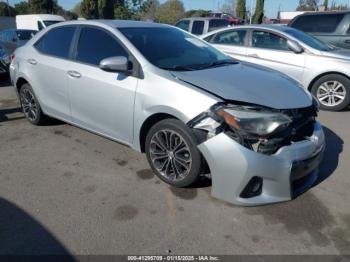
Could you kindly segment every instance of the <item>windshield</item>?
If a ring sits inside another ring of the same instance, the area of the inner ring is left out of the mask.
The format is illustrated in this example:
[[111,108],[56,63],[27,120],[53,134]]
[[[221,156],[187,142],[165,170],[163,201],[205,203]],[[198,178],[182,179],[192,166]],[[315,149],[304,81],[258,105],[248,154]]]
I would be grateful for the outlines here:
[[319,40],[312,36],[305,33],[301,31],[290,28],[291,29],[285,29],[284,32],[290,35],[307,45],[311,47],[320,51],[330,51],[334,49],[334,48]]
[[54,24],[61,22],[63,21],[51,20],[44,20],[43,22],[45,25],[47,27]]
[[35,35],[37,31],[33,30],[18,30],[16,31],[17,35],[17,38],[20,40],[29,40]]
[[150,63],[160,68],[168,70],[197,70],[217,65],[226,61],[233,62],[233,60],[219,51],[188,33],[176,28],[166,27],[144,27],[140,28],[118,28]]

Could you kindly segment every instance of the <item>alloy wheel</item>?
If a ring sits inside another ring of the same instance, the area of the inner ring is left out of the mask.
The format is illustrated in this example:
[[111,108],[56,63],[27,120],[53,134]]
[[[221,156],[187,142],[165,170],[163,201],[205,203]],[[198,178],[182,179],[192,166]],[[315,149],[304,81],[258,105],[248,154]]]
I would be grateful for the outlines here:
[[184,179],[189,173],[191,169],[192,163],[192,158],[190,150],[187,144],[180,134],[172,130],[160,130],[153,135],[150,142],[150,158],[153,164],[153,165],[160,174],[167,179],[173,181],[178,181]]
[[337,81],[327,81],[320,85],[317,91],[316,95],[319,102],[325,106],[330,107],[336,106],[340,104],[345,100],[346,96],[346,90],[343,84]]
[[23,111],[25,115],[29,120],[33,122],[34,121],[37,119],[39,111],[37,101],[36,103],[35,97],[31,90],[27,88],[23,88],[20,93],[20,97],[23,109]]

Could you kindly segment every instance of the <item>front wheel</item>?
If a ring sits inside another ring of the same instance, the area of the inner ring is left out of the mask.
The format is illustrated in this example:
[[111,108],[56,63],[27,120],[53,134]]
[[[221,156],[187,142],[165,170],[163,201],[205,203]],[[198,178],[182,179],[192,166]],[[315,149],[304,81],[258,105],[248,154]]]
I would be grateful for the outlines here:
[[146,139],[146,153],[148,161],[154,173],[161,179],[172,186],[179,187],[186,187],[196,182],[201,173],[202,167],[202,157],[197,147],[196,138],[189,127],[188,127],[180,121],[175,119],[167,119],[159,122],[152,127],[148,133]]
[[343,76],[335,74],[331,74],[322,77],[316,81],[313,85],[311,89],[312,94],[316,97],[320,105],[320,108],[325,110],[332,111],[338,111],[342,110],[348,106],[350,102],[350,80]]

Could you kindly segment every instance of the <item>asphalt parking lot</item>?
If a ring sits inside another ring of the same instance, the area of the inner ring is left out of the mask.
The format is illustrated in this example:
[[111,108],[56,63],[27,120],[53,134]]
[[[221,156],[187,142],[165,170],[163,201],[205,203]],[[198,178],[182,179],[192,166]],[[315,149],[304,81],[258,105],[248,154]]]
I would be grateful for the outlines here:
[[325,129],[327,144],[324,161],[321,166],[322,181],[313,189],[291,202],[259,207],[236,207],[210,197],[210,181],[204,179],[197,188],[179,189],[171,188],[162,182],[151,172],[144,156],[124,146],[62,122],[54,121],[49,125],[38,127],[29,124],[20,112],[17,100],[11,87],[1,83],[0,88],[0,254],[170,254],[350,254],[350,130],[350,110],[336,113],[322,111],[319,118]]

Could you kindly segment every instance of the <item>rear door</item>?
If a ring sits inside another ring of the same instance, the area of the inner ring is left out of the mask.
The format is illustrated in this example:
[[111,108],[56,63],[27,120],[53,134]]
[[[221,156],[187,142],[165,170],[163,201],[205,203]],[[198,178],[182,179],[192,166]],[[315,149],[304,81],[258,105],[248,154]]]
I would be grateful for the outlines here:
[[228,55],[234,58],[241,60],[246,60],[246,55],[247,49],[246,45],[248,40],[247,35],[247,30],[245,29],[234,29],[230,30],[226,30],[218,33],[205,39],[205,40],[214,45],[214,46]]
[[281,72],[286,74],[300,82],[301,82],[304,70],[305,62],[305,53],[298,54],[294,53],[288,48],[287,39],[283,36],[271,31],[267,30],[253,30],[249,33],[251,34],[249,44],[247,48],[247,61],[274,69]]
[[[34,44],[34,51],[29,53],[25,63],[27,63],[28,74],[31,78],[34,90],[40,101],[40,103],[44,109],[45,113],[70,121],[70,106],[67,89],[67,85],[68,77],[66,72],[71,62],[70,57],[73,37],[77,26],[62,26],[50,30]],[[56,78],[56,82],[52,80]]]

